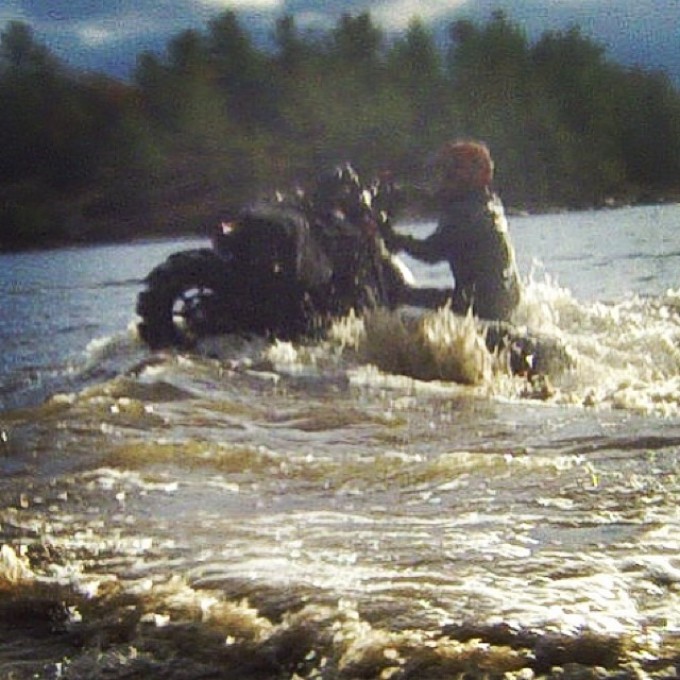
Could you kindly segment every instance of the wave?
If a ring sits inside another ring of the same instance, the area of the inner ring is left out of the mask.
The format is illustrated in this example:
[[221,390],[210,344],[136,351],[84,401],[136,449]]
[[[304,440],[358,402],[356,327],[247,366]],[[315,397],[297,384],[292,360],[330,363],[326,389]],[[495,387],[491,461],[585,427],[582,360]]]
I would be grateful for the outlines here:
[[[116,548],[139,561],[128,578],[71,571],[56,548],[34,548],[23,555],[4,545],[0,554],[0,584],[14,593],[2,606],[3,619],[13,622],[3,632],[8,643],[0,656],[4,667],[30,671],[32,676],[67,677],[237,677],[249,680],[290,677],[376,678],[503,677],[535,677],[549,674],[556,666],[565,667],[564,676],[615,678],[633,674],[653,678],[669,677],[677,660],[670,640],[661,647],[650,634],[622,632],[609,617],[601,616],[599,628],[579,628],[581,617],[561,615],[573,625],[574,633],[529,627],[512,620],[487,622],[451,621],[443,605],[423,599],[414,568],[392,576],[403,594],[413,593],[411,607],[398,610],[377,584],[371,589],[371,571],[362,575],[368,583],[370,598],[336,597],[310,585],[292,583],[285,573],[279,574],[280,582],[259,588],[256,581],[210,573],[208,565],[192,578],[173,576],[160,582],[141,570],[141,557],[152,549],[152,542],[120,541]],[[604,599],[614,599],[627,615],[636,613],[620,579],[607,574],[607,578],[562,579],[562,588],[578,600],[578,588],[584,581]],[[499,596],[493,585],[479,577],[477,599]],[[33,564],[45,564],[53,575],[47,579],[34,571]],[[282,560],[272,557],[255,567],[281,568]],[[449,586],[450,596],[464,596],[459,586]],[[36,639],[48,641],[42,645],[36,659]]]
[[598,405],[666,415],[677,415],[680,401],[680,290],[669,290],[661,296],[648,297],[632,296],[617,302],[578,302],[569,291],[546,279],[528,281],[524,300],[517,313],[516,322],[528,329],[536,329],[551,334],[562,342],[574,359],[573,367],[558,377],[556,383],[560,390],[558,401],[589,406]]
[[[629,410],[646,414],[677,415],[680,409],[680,291],[668,290],[664,295],[652,297],[632,296],[616,303],[577,301],[570,292],[546,276],[541,280],[531,278],[526,284],[524,298],[512,322],[518,337],[538,338],[538,347],[550,354],[543,362],[544,373],[531,383],[524,377],[510,375],[508,351],[489,352],[485,342],[487,328],[470,317],[455,316],[447,308],[424,313],[376,311],[361,319],[351,316],[337,322],[330,334],[330,341],[344,352],[353,354],[359,365],[353,368],[352,376],[356,381],[385,383],[385,376],[404,376],[438,385],[467,385],[469,393],[493,398],[538,399],[564,405]],[[300,368],[306,361],[291,344],[278,343],[268,351],[274,365]]]
[[[485,342],[488,329],[471,317],[456,316],[448,308],[426,312],[409,309],[375,311],[360,318],[352,314],[336,322],[324,340],[294,343],[250,337],[227,336],[204,339],[194,350],[195,355],[220,362],[226,369],[252,373],[262,380],[294,379],[320,382],[347,381],[359,385],[390,385],[397,389],[428,391],[444,389],[487,399],[540,400],[555,404],[594,408],[619,409],[665,416],[680,414],[680,290],[669,290],[658,296],[631,296],[617,302],[582,302],[544,273],[541,277],[531,274],[525,284],[524,297],[512,320],[515,336],[539,339],[540,353],[538,377],[531,380],[511,373],[508,350],[489,351]],[[7,407],[21,405],[20,391],[33,403],[59,389],[76,390],[126,374],[138,374],[153,364],[172,363],[182,352],[150,353],[137,336],[134,322],[124,332],[90,340],[83,357],[45,375],[24,376],[1,390]]]
[[412,310],[378,310],[361,318],[351,315],[337,321],[324,342],[312,344],[279,342],[240,345],[241,356],[234,354],[234,341],[212,341],[201,346],[203,352],[236,364],[265,362],[277,375],[326,374],[329,378],[341,369],[356,384],[399,385],[408,389],[432,390],[445,388],[491,399],[538,399],[555,404],[593,408],[620,409],[669,417],[680,413],[680,290],[669,290],[661,296],[648,297],[632,296],[618,302],[582,302],[546,275],[526,281],[524,297],[512,321],[518,337],[538,338],[543,352],[543,374],[534,382],[510,373],[508,351],[489,352],[485,342],[486,328],[471,317],[455,316],[448,308],[418,314]]
[[[124,331],[91,340],[82,353],[64,357],[56,357],[50,362],[39,356],[31,363],[12,373],[0,386],[0,412],[4,410],[36,406],[57,393],[78,392],[92,384],[109,380],[129,371],[149,353],[138,339],[133,323]],[[56,331],[55,336],[67,336],[72,329],[80,331],[95,326],[87,325],[75,326]]]

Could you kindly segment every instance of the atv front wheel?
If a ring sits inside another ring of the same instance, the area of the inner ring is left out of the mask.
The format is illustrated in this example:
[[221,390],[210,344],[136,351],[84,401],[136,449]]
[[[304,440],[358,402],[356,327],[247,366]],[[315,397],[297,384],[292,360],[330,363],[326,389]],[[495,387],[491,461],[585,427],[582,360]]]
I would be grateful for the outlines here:
[[224,262],[209,249],[197,249],[174,254],[153,270],[146,279],[147,288],[138,295],[137,312],[141,319],[138,328],[140,338],[153,349],[171,346],[190,347],[201,337],[224,331],[228,322],[225,302],[228,271]]

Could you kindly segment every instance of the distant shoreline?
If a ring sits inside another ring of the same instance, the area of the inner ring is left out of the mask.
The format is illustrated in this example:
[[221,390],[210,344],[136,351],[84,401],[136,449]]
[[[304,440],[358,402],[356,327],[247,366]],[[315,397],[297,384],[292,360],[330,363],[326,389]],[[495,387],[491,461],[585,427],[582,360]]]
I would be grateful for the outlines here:
[[[56,250],[61,249],[83,249],[93,246],[112,246],[124,244],[130,245],[174,240],[181,241],[205,240],[206,242],[210,240],[211,222],[207,220],[203,227],[181,229],[175,228],[164,233],[157,229],[151,229],[131,235],[92,238],[76,237],[69,239],[56,239],[34,243],[0,244],[0,255],[27,252]],[[616,210],[638,207],[648,207],[680,204],[680,194],[654,200],[645,200],[633,201],[613,200],[602,205],[573,208],[554,206],[535,209],[526,209],[505,205],[506,214],[511,218],[516,218],[546,215],[554,215],[583,212],[594,212]],[[406,210],[404,215],[395,221],[396,224],[410,222],[414,223],[435,222],[436,216],[410,214]],[[107,230],[109,234],[116,233],[112,230]]]

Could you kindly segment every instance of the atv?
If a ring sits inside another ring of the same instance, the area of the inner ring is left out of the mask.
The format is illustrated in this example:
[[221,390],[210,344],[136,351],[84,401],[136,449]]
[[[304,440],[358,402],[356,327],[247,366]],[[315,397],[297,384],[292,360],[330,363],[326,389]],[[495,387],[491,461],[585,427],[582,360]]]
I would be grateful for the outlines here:
[[[379,209],[382,189],[377,183],[364,190],[350,167],[339,169],[310,200],[277,198],[243,210],[235,218],[222,221],[213,234],[211,247],[184,251],[172,255],[147,276],[145,289],[138,295],[137,312],[141,319],[138,328],[141,339],[153,349],[170,346],[191,347],[203,336],[226,333],[249,333],[290,339],[319,334],[332,319],[346,314],[353,308],[359,315],[365,308],[379,306],[394,307],[401,300],[400,292],[408,289],[406,268],[385,250],[379,237],[380,222],[389,219],[387,212]],[[443,302],[442,291],[432,294]]]
[[[168,347],[192,348],[204,336],[229,333],[252,334],[288,340],[321,336],[333,320],[355,311],[358,315],[377,306],[390,309],[405,306],[436,310],[452,298],[452,289],[414,287],[413,277],[400,259],[388,252],[380,235],[389,231],[387,188],[376,182],[367,189],[361,187],[355,174],[348,165],[320,184],[311,200],[297,196],[290,198],[281,197],[244,209],[235,218],[222,220],[212,235],[212,247],[177,252],[151,271],[137,299],[138,329],[141,339],[153,349]],[[530,334],[507,323],[478,321],[489,349],[510,348],[510,371],[531,377],[542,374],[560,372],[572,364],[560,341]]]

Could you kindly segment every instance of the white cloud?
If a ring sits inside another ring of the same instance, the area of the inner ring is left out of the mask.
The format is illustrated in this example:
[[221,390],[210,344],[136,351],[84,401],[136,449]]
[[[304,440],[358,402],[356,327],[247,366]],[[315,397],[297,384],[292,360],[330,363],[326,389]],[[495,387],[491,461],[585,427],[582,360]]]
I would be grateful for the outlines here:
[[283,8],[284,0],[198,0],[200,4],[206,5],[218,8],[238,10],[277,10]]
[[389,30],[400,30],[406,28],[411,20],[416,17],[428,24],[435,22],[439,19],[450,16],[453,11],[465,5],[468,0],[430,0],[426,3],[421,0],[383,0],[379,5],[371,7],[371,14],[378,24]]
[[98,47],[117,42],[121,39],[118,31],[113,30],[100,26],[91,25],[81,27],[76,33],[81,43],[89,47]]
[[335,25],[335,17],[321,11],[307,11],[296,14],[295,17],[296,23],[300,26],[310,29],[326,29]]
[[137,38],[154,34],[158,32],[171,32],[173,28],[172,22],[165,21],[151,13],[138,11],[118,15],[74,22],[63,22],[62,33],[69,33],[77,39],[80,44],[90,48],[105,47],[126,41],[132,38]]

